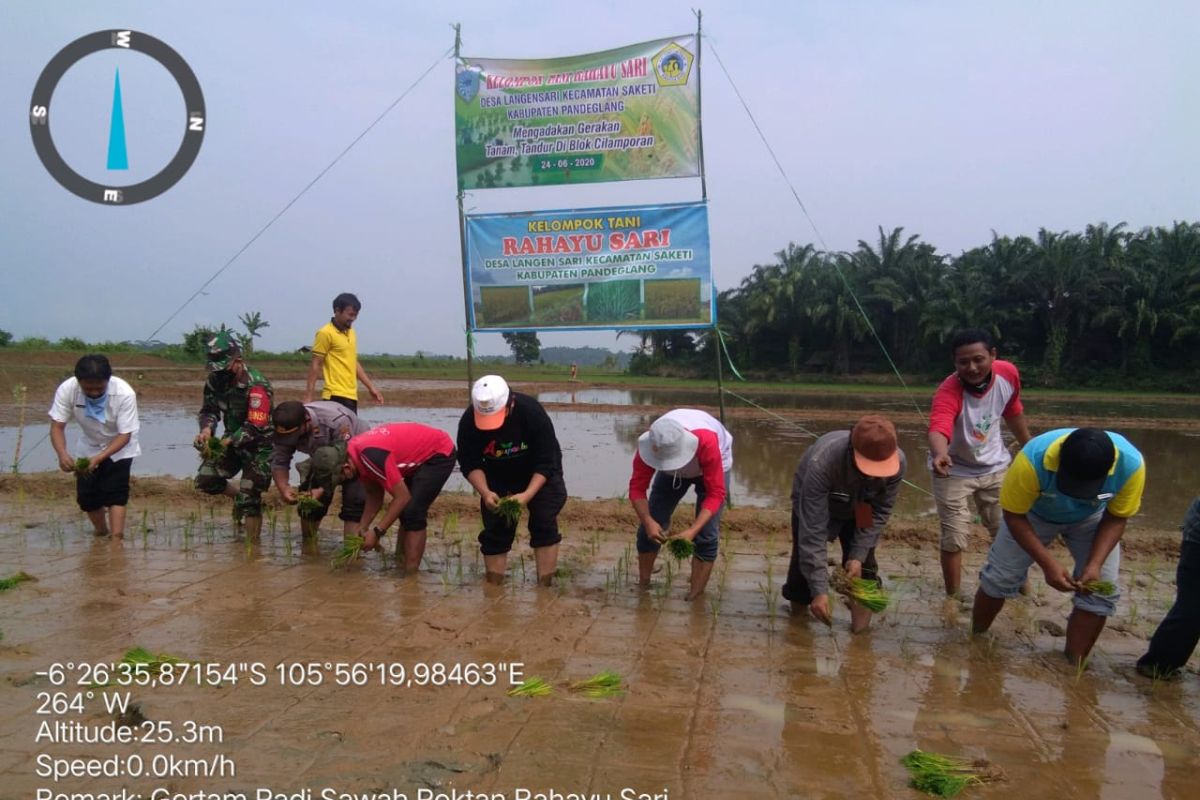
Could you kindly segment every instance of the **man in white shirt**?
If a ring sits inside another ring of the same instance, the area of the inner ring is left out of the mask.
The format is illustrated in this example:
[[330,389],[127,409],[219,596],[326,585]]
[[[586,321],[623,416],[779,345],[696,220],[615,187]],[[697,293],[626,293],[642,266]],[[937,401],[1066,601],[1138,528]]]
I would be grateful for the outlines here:
[[[111,365],[104,355],[91,354],[81,357],[75,366],[74,375],[58,386],[49,414],[51,419],[50,439],[58,458],[59,467],[65,472],[76,472],[76,501],[92,522],[97,536],[111,535],[117,539],[123,536],[132,459],[141,454],[138,439],[139,422],[136,394],[127,382],[112,375]],[[78,468],[66,445],[65,426],[72,418],[79,424],[82,433],[75,443],[75,451],[88,462],[86,468]]]

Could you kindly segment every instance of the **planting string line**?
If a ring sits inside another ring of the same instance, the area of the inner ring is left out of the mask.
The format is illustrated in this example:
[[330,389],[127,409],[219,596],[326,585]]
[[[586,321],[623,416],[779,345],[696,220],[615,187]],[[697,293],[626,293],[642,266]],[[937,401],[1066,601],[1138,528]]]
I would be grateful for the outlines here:
[[[746,113],[793,197],[826,253],[830,250],[815,222],[800,197],[795,187],[741,93],[725,66],[710,37],[705,36],[709,41],[713,55]],[[927,421],[923,411],[901,374],[844,273],[838,263],[838,258],[833,258],[831,262],[868,328],[921,419]]]
[[150,341],[168,324],[193,301],[263,235],[276,222],[378,124],[446,58],[455,51],[452,46],[440,56],[382,112],[294,197],[196,290],[193,294],[147,337]]
[[[757,409],[783,423],[796,428],[806,435],[816,439],[820,436],[797,422],[790,420],[759,404],[729,389],[722,389],[725,393]],[[903,484],[930,497],[934,496],[930,491],[906,479],[902,479]]]

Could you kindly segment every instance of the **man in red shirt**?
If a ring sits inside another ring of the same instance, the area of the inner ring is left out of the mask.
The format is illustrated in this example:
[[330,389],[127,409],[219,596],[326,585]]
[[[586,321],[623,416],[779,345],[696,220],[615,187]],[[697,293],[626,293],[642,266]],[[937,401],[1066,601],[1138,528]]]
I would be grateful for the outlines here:
[[[428,509],[440,492],[453,470],[456,452],[453,440],[444,431],[415,423],[393,423],[383,425],[351,438],[346,447],[346,460],[339,465],[337,477],[342,480],[359,479],[365,491],[366,499],[359,528],[364,550],[374,549],[391,524],[400,519],[400,531],[396,551],[398,564],[402,553],[405,573],[419,569],[425,547]],[[392,497],[377,525],[372,524],[383,506],[383,496],[385,489]],[[314,470],[314,483],[321,484],[327,476],[318,465]]]
[[991,334],[978,328],[960,331],[950,342],[955,372],[945,379],[934,394],[928,432],[933,493],[940,522],[940,559],[947,596],[956,597],[960,592],[962,552],[968,545],[972,516],[968,503],[972,499],[988,532],[994,540],[1001,523],[1000,488],[1012,459],[1001,437],[1000,420],[1004,420],[1021,447],[1031,439],[1020,396],[1020,376],[1015,365],[997,358],[997,350]]
[[667,538],[672,514],[690,486],[695,486],[697,510],[693,524],[674,536],[692,541],[695,545],[688,600],[694,600],[704,593],[717,554],[719,538],[719,519],[723,510],[732,463],[732,435],[711,415],[695,409],[676,409],[657,419],[639,439],[629,486],[629,498],[640,522],[637,534],[637,547],[639,555],[639,585],[648,587],[658,551]]

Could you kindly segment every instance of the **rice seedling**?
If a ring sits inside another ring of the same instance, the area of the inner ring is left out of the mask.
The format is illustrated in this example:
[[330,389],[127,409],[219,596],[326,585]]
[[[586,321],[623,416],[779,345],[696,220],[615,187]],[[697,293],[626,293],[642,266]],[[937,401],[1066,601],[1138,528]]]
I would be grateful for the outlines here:
[[203,459],[211,463],[221,460],[225,452],[225,445],[223,440],[216,436],[210,436],[205,442],[201,451]]
[[166,653],[152,653],[144,648],[139,646],[126,652],[120,662],[131,665],[144,664],[148,665],[148,671],[154,674],[161,673],[164,664],[191,663],[186,660]]
[[22,444],[25,420],[27,387],[22,384],[13,385],[12,392],[13,402],[18,408],[18,416],[17,431],[11,470],[12,474],[18,474],[21,460],[20,455]]
[[605,670],[583,681],[575,683],[570,686],[570,691],[584,694],[589,697],[598,698],[613,696],[624,691],[623,680],[620,674],[610,670]]
[[507,526],[515,528],[518,524],[522,514],[522,506],[519,500],[513,497],[506,497],[501,499],[497,505],[495,513],[504,521]]
[[317,499],[307,492],[301,492],[298,498],[297,507],[297,515],[300,519],[309,520],[313,519],[321,509],[321,502]]
[[1082,588],[1091,593],[1103,595],[1113,595],[1116,591],[1116,587],[1113,582],[1105,580],[1095,580],[1082,584]]
[[941,797],[954,797],[971,785],[980,785],[1001,779],[1002,775],[985,760],[973,761],[963,758],[925,752],[917,749],[906,755],[901,761],[910,774],[910,786],[925,793]]
[[73,469],[76,475],[81,476],[85,476],[90,472],[91,464],[91,459],[81,456],[76,458],[73,465]]
[[23,571],[21,571],[0,580],[0,592],[9,590],[24,582],[37,581],[33,576]]
[[695,548],[694,544],[691,540],[680,538],[669,538],[666,544],[669,554],[677,561],[682,561],[692,558],[695,552]]
[[871,611],[877,613],[886,609],[890,601],[888,595],[881,589],[876,581],[862,578],[851,578],[843,569],[837,568],[832,573],[830,584],[834,590],[865,607]]
[[506,694],[511,697],[517,697],[521,696],[530,697],[535,697],[548,695],[552,692],[552,688],[549,683],[539,677],[530,677],[519,684],[509,689]]
[[332,569],[336,569],[343,568],[359,558],[364,541],[363,537],[351,535],[345,538],[342,546],[331,559],[330,564]]

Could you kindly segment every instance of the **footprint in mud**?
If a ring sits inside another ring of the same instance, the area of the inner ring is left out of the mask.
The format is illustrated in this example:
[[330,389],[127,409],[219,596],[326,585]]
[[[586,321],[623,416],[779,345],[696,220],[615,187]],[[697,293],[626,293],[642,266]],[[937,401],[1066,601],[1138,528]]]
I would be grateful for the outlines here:
[[1052,620],[1042,619],[1037,621],[1037,629],[1040,633],[1044,633],[1056,638],[1065,636],[1065,630],[1061,624]]

